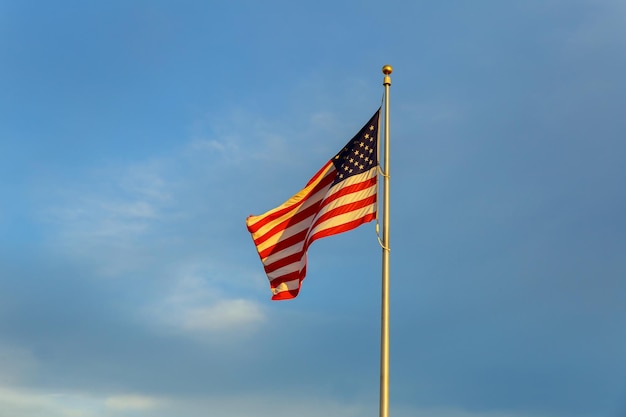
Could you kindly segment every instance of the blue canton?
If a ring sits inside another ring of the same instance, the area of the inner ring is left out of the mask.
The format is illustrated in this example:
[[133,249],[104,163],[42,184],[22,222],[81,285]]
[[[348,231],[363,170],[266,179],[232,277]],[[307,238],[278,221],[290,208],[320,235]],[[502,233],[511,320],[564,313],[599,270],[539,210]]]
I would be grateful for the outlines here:
[[332,160],[337,172],[333,185],[334,185],[352,176],[362,173],[378,165],[377,145],[378,139],[378,123],[380,110],[378,110],[370,120],[348,143]]

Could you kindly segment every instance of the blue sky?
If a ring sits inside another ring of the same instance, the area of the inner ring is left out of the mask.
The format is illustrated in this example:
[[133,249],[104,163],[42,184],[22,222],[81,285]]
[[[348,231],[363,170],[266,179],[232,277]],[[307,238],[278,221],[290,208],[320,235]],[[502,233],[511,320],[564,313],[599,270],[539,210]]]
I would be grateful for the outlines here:
[[391,416],[398,417],[622,417],[626,415],[626,195],[625,191],[626,3],[617,0],[388,2],[191,1],[2,1],[0,7],[0,417],[253,416],[374,416],[378,411],[380,253],[373,224],[315,243],[309,252],[309,272],[298,299],[271,303],[267,281],[245,225],[245,217],[277,206],[297,190],[368,120],[382,100],[382,64],[393,64],[391,99]]

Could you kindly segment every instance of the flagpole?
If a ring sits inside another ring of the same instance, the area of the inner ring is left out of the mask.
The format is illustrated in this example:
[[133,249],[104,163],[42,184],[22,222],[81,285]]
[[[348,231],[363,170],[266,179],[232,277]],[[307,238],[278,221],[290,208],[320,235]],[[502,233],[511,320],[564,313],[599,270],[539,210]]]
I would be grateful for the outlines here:
[[385,90],[384,111],[384,165],[381,171],[383,178],[383,220],[382,243],[382,291],[381,314],[381,347],[380,370],[380,394],[379,417],[388,417],[389,405],[389,262],[390,258],[389,235],[389,225],[390,221],[389,212],[389,147],[389,90],[391,83],[390,75],[394,69],[389,65],[385,65],[382,69],[383,74],[385,74],[383,85]]

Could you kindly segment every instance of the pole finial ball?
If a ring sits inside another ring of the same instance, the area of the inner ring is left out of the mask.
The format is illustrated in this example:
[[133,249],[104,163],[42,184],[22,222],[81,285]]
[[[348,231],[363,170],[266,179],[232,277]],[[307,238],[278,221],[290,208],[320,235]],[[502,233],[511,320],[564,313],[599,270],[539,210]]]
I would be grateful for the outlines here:
[[383,65],[382,72],[386,75],[388,75],[392,73],[393,69],[391,65],[385,65],[384,67]]

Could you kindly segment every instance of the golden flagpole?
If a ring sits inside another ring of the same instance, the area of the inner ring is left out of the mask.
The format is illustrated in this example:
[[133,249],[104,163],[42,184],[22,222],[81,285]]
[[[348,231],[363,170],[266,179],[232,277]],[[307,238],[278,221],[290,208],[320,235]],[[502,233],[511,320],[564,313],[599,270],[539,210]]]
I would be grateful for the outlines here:
[[389,65],[385,65],[382,69],[383,74],[385,74],[383,83],[385,91],[384,109],[384,165],[381,170],[383,178],[383,214],[382,253],[382,291],[381,314],[381,348],[380,371],[380,394],[379,417],[388,417],[389,405],[389,262],[390,258],[389,235],[389,225],[390,221],[389,212],[389,135],[389,90],[391,83],[390,75],[394,69]]

